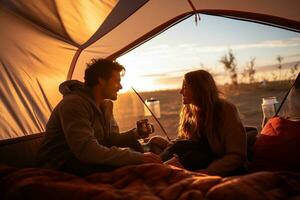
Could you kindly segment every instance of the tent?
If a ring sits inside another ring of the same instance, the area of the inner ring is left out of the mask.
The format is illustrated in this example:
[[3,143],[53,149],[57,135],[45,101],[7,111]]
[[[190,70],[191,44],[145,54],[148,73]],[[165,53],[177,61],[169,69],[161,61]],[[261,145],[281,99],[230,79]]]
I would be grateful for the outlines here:
[[66,79],[77,79],[82,80],[82,75],[87,62],[92,58],[97,57],[115,59],[125,53],[168,28],[184,19],[193,15],[198,19],[195,12],[249,20],[281,27],[300,32],[300,2],[296,0],[285,1],[281,0],[246,0],[242,1],[230,0],[211,0],[207,1],[195,0],[88,0],[0,0],[0,112],[0,139],[7,139],[42,132],[53,107],[57,104],[59,95],[57,89],[59,84]]

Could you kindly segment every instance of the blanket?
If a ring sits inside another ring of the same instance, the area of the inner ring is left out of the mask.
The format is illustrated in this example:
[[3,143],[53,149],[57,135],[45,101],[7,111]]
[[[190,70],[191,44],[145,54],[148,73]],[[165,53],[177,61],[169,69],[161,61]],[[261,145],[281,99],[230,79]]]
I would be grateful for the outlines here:
[[58,171],[38,168],[16,168],[4,165],[0,165],[0,199],[29,199],[33,200],[38,199],[50,200],[55,199],[101,199],[120,200],[135,199],[156,200],[160,199],[167,200],[173,200],[178,199],[182,200],[199,199],[221,200],[232,199],[262,199],[300,199],[300,174],[298,173],[284,171],[280,172],[259,172],[246,175],[224,178],[217,176],[211,176],[161,164],[144,164],[142,165],[133,165],[119,168],[111,172],[105,172],[97,173],[84,177],[80,177]]

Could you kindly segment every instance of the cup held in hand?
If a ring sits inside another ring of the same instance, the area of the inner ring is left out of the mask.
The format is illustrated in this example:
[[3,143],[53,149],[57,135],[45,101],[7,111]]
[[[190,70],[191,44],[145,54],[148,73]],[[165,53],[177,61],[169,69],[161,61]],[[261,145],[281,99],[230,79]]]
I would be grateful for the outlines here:
[[154,132],[154,126],[152,124],[148,123],[148,119],[143,119],[141,120],[140,120],[136,122],[137,126],[137,132],[141,139],[142,138],[147,138],[149,135],[150,134]]

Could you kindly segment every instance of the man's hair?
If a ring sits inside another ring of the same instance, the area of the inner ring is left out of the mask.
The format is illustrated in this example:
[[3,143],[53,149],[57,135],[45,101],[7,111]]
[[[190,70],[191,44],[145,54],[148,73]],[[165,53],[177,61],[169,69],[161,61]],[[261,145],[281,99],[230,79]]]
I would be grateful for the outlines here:
[[101,78],[105,80],[107,80],[111,78],[112,72],[114,70],[118,71],[122,73],[121,75],[123,76],[125,72],[125,68],[122,65],[115,61],[113,61],[106,59],[92,59],[90,63],[86,65],[88,66],[87,67],[85,71],[84,80],[85,80],[84,84],[89,87],[92,87],[98,84],[98,79]]

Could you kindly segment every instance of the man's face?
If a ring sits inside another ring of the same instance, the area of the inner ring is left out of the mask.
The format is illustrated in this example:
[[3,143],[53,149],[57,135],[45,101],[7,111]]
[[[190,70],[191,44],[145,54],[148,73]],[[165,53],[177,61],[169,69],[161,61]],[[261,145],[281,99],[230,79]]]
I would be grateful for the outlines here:
[[111,78],[106,81],[103,87],[103,95],[105,99],[116,100],[117,98],[117,93],[121,88],[122,90],[121,80],[121,76],[119,71],[113,70],[112,73]]

